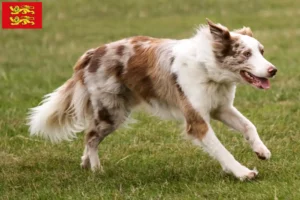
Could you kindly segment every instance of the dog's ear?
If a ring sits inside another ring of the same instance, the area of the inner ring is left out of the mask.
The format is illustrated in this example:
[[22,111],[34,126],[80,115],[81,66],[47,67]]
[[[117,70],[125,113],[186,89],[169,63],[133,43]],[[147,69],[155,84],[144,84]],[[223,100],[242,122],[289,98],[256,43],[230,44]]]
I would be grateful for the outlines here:
[[243,28],[235,30],[233,31],[240,34],[245,35],[252,37],[253,37],[253,33],[251,29],[248,27],[243,27]]
[[223,41],[230,40],[230,33],[227,27],[221,26],[223,25],[213,23],[212,21],[207,18],[206,19],[209,26],[210,31],[214,39],[219,41]]

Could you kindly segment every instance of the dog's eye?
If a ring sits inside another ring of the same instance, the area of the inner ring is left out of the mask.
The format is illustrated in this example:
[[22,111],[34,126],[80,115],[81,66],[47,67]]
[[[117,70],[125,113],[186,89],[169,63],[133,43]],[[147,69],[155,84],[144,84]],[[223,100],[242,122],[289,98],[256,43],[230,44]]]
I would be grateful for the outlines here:
[[263,56],[264,53],[264,49],[261,49],[260,51]]
[[248,58],[252,55],[250,51],[245,51],[243,54],[244,56]]

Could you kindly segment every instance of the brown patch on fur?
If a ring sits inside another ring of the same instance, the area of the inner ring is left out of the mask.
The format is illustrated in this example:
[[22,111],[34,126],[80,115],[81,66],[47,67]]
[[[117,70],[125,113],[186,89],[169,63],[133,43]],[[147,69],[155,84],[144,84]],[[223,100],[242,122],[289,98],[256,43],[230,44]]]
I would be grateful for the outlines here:
[[227,27],[225,27],[219,24],[216,24],[211,21],[207,19],[207,22],[209,26],[210,31],[214,39],[218,41],[222,41],[226,40],[225,41],[230,39],[230,33]]
[[[156,61],[155,48],[156,50],[155,44],[148,48],[144,48],[140,45],[136,44],[134,47],[135,53],[132,57],[129,58],[127,65],[127,72],[123,76],[123,80],[128,87],[139,94],[139,95],[145,99],[149,99],[157,96],[155,92],[153,80],[153,76],[156,76]],[[141,40],[146,38],[142,37]]]
[[[214,23],[208,20],[210,31],[213,37],[213,51],[217,61],[218,62],[223,64],[223,67],[229,68],[233,71],[239,70],[233,66],[238,65],[244,63],[246,60],[245,56],[241,56],[245,50],[245,46],[241,43],[240,38],[240,36],[232,36],[227,28],[223,26],[218,24],[214,24]],[[234,31],[237,33],[247,35],[252,37],[253,35],[251,29],[247,27],[237,30]]]
[[197,111],[194,109],[188,100],[185,96],[182,96],[181,105],[181,110],[182,110],[186,120],[186,128],[187,134],[191,135],[192,136],[201,140],[206,134],[208,130],[208,126],[207,124]]
[[[179,100],[178,100],[180,107],[185,117],[186,121],[186,130],[188,134],[192,136],[201,140],[204,137],[208,130],[208,126],[204,120],[200,115],[192,106],[185,95],[182,89],[178,83],[177,80],[177,76],[176,74],[172,74],[172,78],[173,82],[175,82],[179,96]],[[176,96],[172,97],[175,98]]]
[[182,107],[186,121],[186,132],[191,136],[198,139],[202,140],[206,134],[208,130],[208,125],[195,109],[191,106],[190,102],[185,98],[184,97],[182,104],[183,104]]
[[101,65],[101,58],[106,54],[107,50],[106,51],[106,46],[102,46],[98,48],[97,48],[94,53],[94,55],[91,60],[90,65],[88,69],[88,71],[92,73],[97,71],[97,70]]
[[[149,103],[151,99],[152,100],[160,102],[171,107],[177,107],[179,102],[179,95],[177,91],[176,81],[172,81],[172,76],[171,72],[166,68],[169,66],[160,66],[160,65],[157,53],[162,44],[167,40],[154,38],[144,37],[138,37],[139,41],[147,41],[147,45],[143,45],[143,42],[138,42],[133,45],[134,50],[134,54],[129,58],[126,65],[126,69],[121,76],[121,80],[124,84],[134,95],[139,97],[139,99]],[[171,52],[167,53],[163,52],[170,56]],[[172,60],[171,55],[168,59]]]
[[252,37],[253,37],[253,35],[252,30],[248,27],[243,27],[243,28],[236,30],[233,31],[239,34],[246,35]]
[[[208,130],[208,126],[207,124],[201,116],[192,108],[191,109],[189,113],[184,117],[186,117],[187,129],[187,133],[192,136],[201,140],[206,134]],[[187,108],[189,111],[189,106]]]
[[106,108],[102,108],[102,109],[98,111],[98,117],[100,122],[103,121],[107,123],[112,125],[114,123],[112,119],[111,120],[111,116]]
[[194,109],[188,100],[185,96],[181,96],[181,110],[182,110],[186,120],[186,128],[187,134],[191,135],[192,136],[201,140],[206,134],[208,130],[208,126],[207,124],[197,111]]
[[177,75],[174,73],[172,73],[172,80],[174,84],[175,85],[176,85],[177,90],[179,94],[179,95],[181,98],[184,97],[184,93],[180,85],[178,84],[177,79]]
[[[225,57],[229,56],[233,56],[234,57],[240,53],[241,52],[235,51],[239,48],[234,48],[234,45],[238,43],[238,37],[234,37],[232,35],[229,39],[221,42],[214,42],[213,45],[213,50],[216,58],[218,62],[222,63],[224,61]],[[239,46],[239,45],[240,44],[236,45]]]
[[106,73],[110,76],[114,76],[119,79],[120,79],[123,72],[124,66],[122,62],[120,61],[116,61],[114,65],[107,67]]
[[[222,54],[222,52],[215,50],[215,55],[219,62],[221,62],[223,67],[228,69],[231,71],[236,72],[240,70],[240,67],[236,67],[246,62],[249,56],[247,53],[251,53],[251,49],[248,49],[242,42],[239,38],[241,37],[237,36],[231,43],[231,48],[230,52],[227,52],[227,54]],[[245,69],[248,68],[247,65],[243,65],[244,70]]]
[[98,135],[96,131],[93,130],[89,132],[88,131],[87,135],[89,138],[93,137],[97,135]]
[[88,50],[84,55],[84,56],[77,61],[73,68],[75,72],[85,68],[88,64],[93,56],[95,51],[92,49],[93,50]]
[[98,132],[94,130],[87,132],[85,136],[85,142],[89,142],[90,140],[91,139],[96,137],[100,134],[96,133]]
[[66,88],[66,90],[68,90],[75,86],[76,82],[79,81],[83,84],[84,84],[84,73],[83,69],[90,63],[94,55],[95,51],[94,49],[90,49],[80,58],[78,60],[74,66],[73,68],[74,72],[74,74],[72,78],[68,80]]
[[236,57],[242,52],[238,51],[241,49],[238,36],[232,36],[227,28],[223,26],[218,24],[214,24],[214,23],[208,20],[209,28],[211,33],[213,37],[213,51],[218,62],[223,63],[226,57],[230,56],[232,57]]
[[149,41],[153,39],[154,39],[154,38],[146,36],[136,36],[132,38],[131,42],[132,44],[136,44],[138,42],[144,42]]
[[124,45],[121,45],[117,47],[116,54],[120,56],[123,56],[124,51],[125,47]]

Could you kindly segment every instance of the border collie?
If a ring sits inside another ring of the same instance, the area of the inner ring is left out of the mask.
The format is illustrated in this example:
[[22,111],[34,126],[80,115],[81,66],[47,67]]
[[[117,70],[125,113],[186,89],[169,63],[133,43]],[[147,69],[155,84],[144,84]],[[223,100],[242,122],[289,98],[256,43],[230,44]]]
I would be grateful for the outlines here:
[[139,105],[146,105],[162,117],[171,117],[182,121],[185,125],[186,134],[214,158],[218,160],[224,171],[230,173],[242,180],[254,178],[258,173],[255,169],[251,170],[239,163],[234,157],[221,143],[216,136],[210,124],[211,119],[219,120],[230,127],[242,133],[260,159],[269,159],[271,154],[260,138],[254,125],[233,106],[237,83],[246,83],[260,89],[266,89],[270,87],[269,78],[275,76],[277,69],[263,57],[264,49],[263,45],[253,37],[251,29],[247,27],[231,31],[220,24],[216,24],[207,19],[207,25],[200,26],[195,35],[188,39],[177,40],[171,39],[161,39],[143,36],[137,36],[124,39],[114,42],[86,51],[75,64],[73,76],[60,87],[53,92],[45,96],[41,105],[31,109],[28,119],[31,135],[38,135],[49,139],[53,142],[58,142],[62,140],[70,140],[75,137],[77,132],[86,131],[85,147],[81,165],[84,168],[90,168],[94,171],[101,168],[97,147],[103,139],[123,124],[129,116],[132,110]]

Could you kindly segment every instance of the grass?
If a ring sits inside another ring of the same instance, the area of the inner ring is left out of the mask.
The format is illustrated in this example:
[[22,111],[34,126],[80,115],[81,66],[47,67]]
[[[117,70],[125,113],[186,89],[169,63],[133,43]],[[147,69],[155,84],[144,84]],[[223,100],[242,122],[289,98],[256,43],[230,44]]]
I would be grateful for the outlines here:
[[[300,2],[289,0],[242,1],[192,0],[184,2],[180,0],[156,0],[148,1],[126,0],[121,1],[105,0],[100,1],[94,0],[85,1],[75,0],[53,1],[43,1],[43,30],[0,30],[0,199],[181,199],[300,199],[300,126],[299,122],[300,116],[299,96],[300,74],[299,41],[300,31],[299,10]],[[78,140],[71,143],[51,144],[38,138],[29,137],[25,119],[28,108],[36,106],[43,95],[55,89],[71,76],[73,64],[85,50],[107,42],[134,35],[147,35],[158,37],[184,38],[192,36],[194,27],[201,23],[205,23],[206,16],[231,28],[238,28],[244,25],[250,26],[256,36],[265,46],[265,56],[279,68],[277,78],[271,81],[272,89],[267,91],[260,91],[248,86],[238,87],[235,104],[256,126],[264,142],[270,149],[273,155],[270,161],[259,161],[239,133],[238,135],[219,123],[213,124],[218,137],[237,159],[250,168],[257,167],[260,173],[255,181],[241,182],[229,175],[222,173],[219,164],[180,135],[180,126],[174,122],[162,121],[140,112],[134,115],[140,121],[130,129],[121,129],[102,142],[99,153],[106,173],[94,173],[80,169],[79,165],[83,147],[81,133]]]

